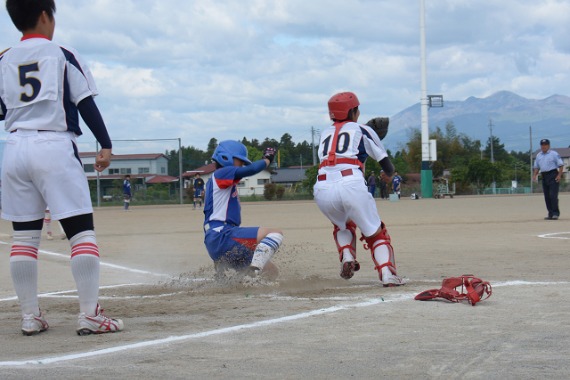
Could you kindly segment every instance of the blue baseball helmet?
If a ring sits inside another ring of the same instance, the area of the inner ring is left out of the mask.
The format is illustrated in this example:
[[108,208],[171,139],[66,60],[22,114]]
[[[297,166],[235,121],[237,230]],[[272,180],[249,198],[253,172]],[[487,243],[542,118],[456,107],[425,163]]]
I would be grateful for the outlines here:
[[247,165],[251,164],[251,162],[248,158],[248,152],[246,147],[241,143],[237,141],[230,140],[226,140],[219,143],[215,150],[213,154],[212,159],[218,163],[223,167],[232,166],[234,165],[233,159],[237,158],[243,161]]

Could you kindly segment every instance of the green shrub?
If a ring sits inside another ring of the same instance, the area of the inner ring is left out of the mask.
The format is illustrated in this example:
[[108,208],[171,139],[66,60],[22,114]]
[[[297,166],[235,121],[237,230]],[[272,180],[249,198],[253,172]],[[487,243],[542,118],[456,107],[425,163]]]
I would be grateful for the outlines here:
[[285,192],[285,187],[282,185],[277,185],[276,188],[275,193],[276,197],[278,200],[282,200]]
[[276,191],[276,185],[272,183],[266,183],[264,186],[264,198],[267,200],[271,200],[275,197]]

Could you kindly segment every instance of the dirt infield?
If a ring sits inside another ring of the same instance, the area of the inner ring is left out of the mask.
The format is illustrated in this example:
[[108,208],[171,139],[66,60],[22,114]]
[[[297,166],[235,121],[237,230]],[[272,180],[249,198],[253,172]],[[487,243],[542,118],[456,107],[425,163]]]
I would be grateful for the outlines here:
[[[0,379],[32,378],[201,379],[273,378],[277,379],[414,378],[509,379],[570,378],[570,280],[570,194],[560,195],[561,220],[543,221],[546,212],[542,195],[467,197],[376,202],[393,240],[399,272],[410,280],[408,285],[398,288],[381,288],[369,255],[359,244],[358,256],[363,268],[349,281],[341,280],[331,226],[312,201],[243,203],[243,224],[282,227],[286,241],[274,260],[282,272],[279,281],[272,283],[213,282],[213,268],[203,245],[202,213],[187,206],[133,207],[131,213],[115,207],[95,210],[96,229],[102,258],[100,300],[108,315],[124,318],[125,332],[96,336],[80,337],[75,334],[78,305],[69,264],[69,242],[42,240],[39,270],[40,303],[50,324],[49,331],[29,338],[20,333],[19,309],[11,282],[8,262],[11,227],[6,221],[0,221],[0,314]],[[493,296],[475,307],[441,301],[420,302],[412,299],[418,292],[440,286],[442,278],[471,272],[493,284]]]

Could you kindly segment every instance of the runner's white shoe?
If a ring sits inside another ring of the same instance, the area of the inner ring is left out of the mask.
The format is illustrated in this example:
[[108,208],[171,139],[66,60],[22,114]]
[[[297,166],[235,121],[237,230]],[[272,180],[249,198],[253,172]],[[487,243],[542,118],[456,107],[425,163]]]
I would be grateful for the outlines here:
[[107,317],[103,315],[103,310],[98,303],[95,312],[96,316],[89,316],[84,313],[79,314],[78,320],[79,328],[76,330],[78,335],[100,334],[105,333],[121,331],[124,327],[123,321],[120,319],[115,319]]
[[29,336],[37,334],[47,330],[49,326],[43,315],[41,311],[39,316],[32,314],[25,314],[22,319],[22,326],[21,330],[24,335]]

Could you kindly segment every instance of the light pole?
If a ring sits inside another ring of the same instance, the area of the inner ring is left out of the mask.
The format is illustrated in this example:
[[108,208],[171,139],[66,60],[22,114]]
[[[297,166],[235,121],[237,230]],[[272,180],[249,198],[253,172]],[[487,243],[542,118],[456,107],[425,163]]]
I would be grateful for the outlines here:
[[426,70],[426,52],[425,29],[425,0],[420,0],[420,37],[421,59],[421,141],[422,151],[421,174],[421,192],[423,198],[433,198],[433,176],[430,164],[429,137],[428,114],[428,104]]
[[[490,137],[490,145],[491,159],[491,163],[494,164],[494,141],[492,127],[493,129],[493,124],[492,119],[489,119]],[[493,179],[492,186],[493,194],[496,194],[496,184],[494,175],[493,174]]]

